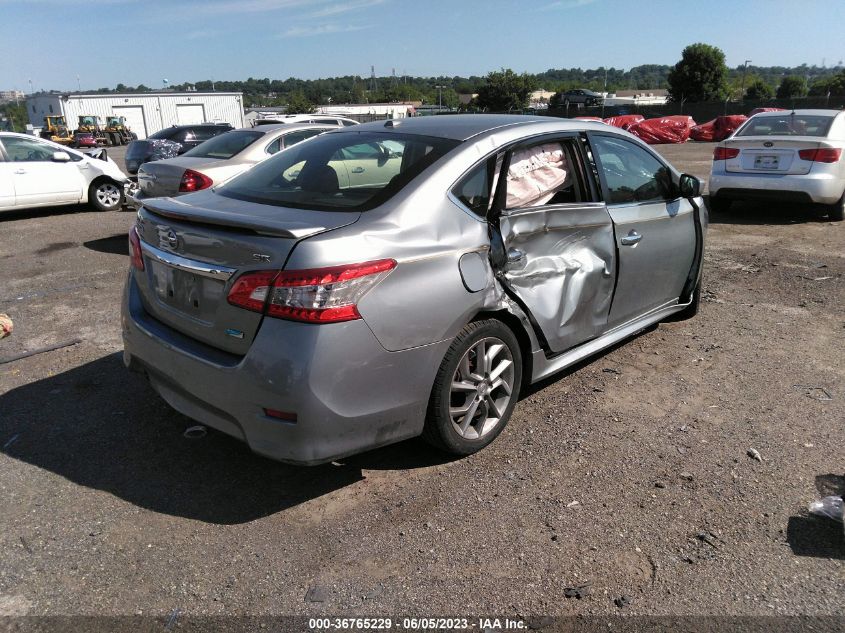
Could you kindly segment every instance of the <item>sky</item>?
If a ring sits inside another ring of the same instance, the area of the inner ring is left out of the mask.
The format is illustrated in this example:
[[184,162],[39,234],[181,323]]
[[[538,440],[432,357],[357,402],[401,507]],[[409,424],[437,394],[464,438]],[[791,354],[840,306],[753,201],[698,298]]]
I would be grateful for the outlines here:
[[503,0],[0,0],[0,90],[82,90],[126,84],[162,88],[164,78],[172,84],[202,80],[314,78],[348,75],[368,76],[373,65],[377,75],[448,76],[482,75],[504,67],[536,74],[550,68],[595,68],[603,66],[627,69],[640,64],[675,64],[686,45],[701,41],[722,48],[729,66],[739,66],[747,59],[760,66],[835,65],[845,58],[845,3],[841,0],[710,0],[702,3],[683,0],[538,0],[518,2]]

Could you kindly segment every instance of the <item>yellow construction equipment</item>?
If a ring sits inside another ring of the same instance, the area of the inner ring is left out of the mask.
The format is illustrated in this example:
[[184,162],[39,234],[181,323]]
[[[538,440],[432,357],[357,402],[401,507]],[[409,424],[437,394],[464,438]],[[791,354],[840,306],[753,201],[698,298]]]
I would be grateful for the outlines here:
[[64,116],[44,116],[44,126],[41,132],[41,137],[45,139],[50,140],[57,143],[69,145],[73,142],[73,136],[67,126],[66,120]]
[[111,145],[122,145],[127,144],[136,138],[127,125],[125,117],[119,116],[108,116],[103,130],[104,135]]
[[80,132],[93,134],[94,138],[98,145],[106,145],[110,144],[108,140],[100,126],[100,119],[95,115],[80,115],[78,118],[78,125],[76,133],[80,133]]

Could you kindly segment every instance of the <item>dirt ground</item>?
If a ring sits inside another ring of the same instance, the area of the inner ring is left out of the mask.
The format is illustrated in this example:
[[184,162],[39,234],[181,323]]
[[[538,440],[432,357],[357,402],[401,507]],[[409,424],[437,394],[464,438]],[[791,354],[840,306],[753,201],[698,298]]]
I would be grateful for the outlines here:
[[[29,349],[80,339],[74,345],[0,366],[0,615],[147,615],[190,614],[417,615],[499,614],[512,616],[614,614],[685,615],[843,615],[845,545],[841,525],[806,515],[811,500],[845,490],[843,447],[845,424],[845,224],[832,224],[806,208],[747,205],[710,219],[702,311],[693,320],[664,323],[536,388],[518,404],[508,428],[489,448],[469,458],[450,460],[415,440],[316,468],[296,468],[255,457],[239,442],[214,432],[199,440],[182,437],[191,421],[171,410],[138,376],[123,370],[118,305],[128,265],[126,237],[133,213],[100,214],[81,208],[15,213],[0,217],[0,310],[14,318],[15,334],[0,342],[0,361]],[[707,178],[712,144],[658,147],[679,169]],[[567,596],[567,588],[590,585],[581,598]]]

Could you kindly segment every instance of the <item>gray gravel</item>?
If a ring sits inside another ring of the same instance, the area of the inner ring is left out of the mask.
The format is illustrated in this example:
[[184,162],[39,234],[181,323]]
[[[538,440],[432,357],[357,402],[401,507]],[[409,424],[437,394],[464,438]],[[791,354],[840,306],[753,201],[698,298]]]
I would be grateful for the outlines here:
[[[0,344],[0,358],[78,337],[82,343],[0,366],[0,615],[45,614],[181,614],[505,615],[612,614],[647,614],[842,614],[845,550],[841,526],[806,514],[809,501],[844,489],[842,440],[845,417],[845,292],[845,230],[801,208],[746,206],[713,219],[706,258],[704,303],[697,319],[663,324],[531,391],[518,405],[508,428],[487,451],[452,461],[414,440],[320,467],[294,468],[255,457],[241,443],[212,431],[199,440],[182,437],[192,422],[168,408],[138,376],[127,373],[121,363],[119,300],[128,264],[126,237],[132,213],[99,214],[86,207],[9,214],[0,219],[0,312],[9,312],[17,329]],[[706,178],[712,144],[659,148],[680,168]],[[566,597],[567,588],[586,587],[581,599]]]

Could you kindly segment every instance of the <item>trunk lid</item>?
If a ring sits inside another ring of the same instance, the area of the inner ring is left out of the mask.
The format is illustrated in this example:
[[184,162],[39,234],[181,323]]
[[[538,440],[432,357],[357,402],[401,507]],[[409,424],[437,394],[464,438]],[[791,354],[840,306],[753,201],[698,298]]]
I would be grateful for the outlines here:
[[203,158],[180,157],[164,160],[144,163],[138,171],[138,182],[140,190],[145,197],[161,197],[178,195],[182,176],[187,168],[202,173],[207,173],[203,170],[221,161],[215,159]]
[[145,271],[132,270],[140,291],[142,303],[148,313],[180,333],[232,354],[246,355],[264,316],[227,303],[227,297],[232,285],[243,272],[265,270],[281,270],[297,242],[313,235],[354,223],[361,213],[310,211],[269,206],[224,198],[208,190],[172,199],[166,198],[145,201],[138,214],[138,229],[144,255]]
[[733,137],[723,142],[724,146],[739,149],[740,153],[737,157],[726,160],[725,167],[726,171],[732,173],[743,173],[789,175],[800,175],[809,173],[814,163],[799,158],[798,151],[806,149],[817,149],[820,145],[819,140],[809,137],[790,137],[766,136],[764,137]]

